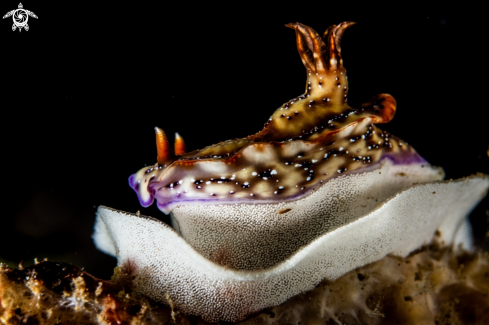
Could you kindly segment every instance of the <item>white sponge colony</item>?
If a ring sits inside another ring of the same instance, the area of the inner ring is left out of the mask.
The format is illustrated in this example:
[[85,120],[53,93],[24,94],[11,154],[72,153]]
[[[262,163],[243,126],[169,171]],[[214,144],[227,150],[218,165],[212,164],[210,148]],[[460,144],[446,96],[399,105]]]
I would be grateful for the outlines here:
[[195,249],[205,257],[216,263],[233,268],[251,270],[268,268],[277,264],[289,257],[299,249],[324,234],[366,215],[395,194],[416,184],[442,180],[444,174],[441,168],[434,168],[427,164],[395,164],[387,157],[369,171],[361,173],[355,172],[330,179],[307,195],[299,199],[270,202],[266,204],[219,204],[181,205],[174,208],[171,212],[173,228]]
[[[119,266],[130,266],[134,290],[162,302],[170,302],[178,309],[188,314],[201,315],[206,321],[237,321],[258,310],[279,304],[293,296],[313,288],[323,279],[333,280],[351,270],[380,259],[389,254],[404,256],[423,245],[429,243],[437,230],[441,231],[441,240],[448,244],[461,244],[466,247],[472,245],[466,216],[485,195],[489,186],[489,176],[472,176],[461,180],[449,181],[437,181],[413,186],[398,193],[365,215],[322,234],[274,266],[265,269],[249,270],[236,270],[214,263],[202,255],[169,226],[154,218],[117,211],[103,206],[98,209],[94,238],[97,247],[107,253],[117,257]],[[287,232],[283,232],[282,245],[287,245],[290,240]],[[379,174],[379,169],[366,173],[372,175]],[[338,189],[339,201],[343,192]]]

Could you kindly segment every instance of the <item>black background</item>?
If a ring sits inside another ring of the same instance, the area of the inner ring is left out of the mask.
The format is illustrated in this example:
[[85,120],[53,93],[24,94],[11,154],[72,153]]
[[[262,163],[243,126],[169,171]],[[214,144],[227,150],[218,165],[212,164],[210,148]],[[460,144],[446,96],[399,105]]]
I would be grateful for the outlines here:
[[[30,264],[35,257],[75,263],[96,276],[110,278],[116,260],[95,250],[91,237],[96,207],[101,205],[169,220],[153,206],[147,209],[140,207],[136,196],[127,183],[127,178],[139,169],[155,162],[154,125],[163,128],[172,140],[175,131],[183,136],[190,151],[230,138],[243,137],[258,131],[275,109],[287,100],[303,93],[306,75],[296,49],[294,32],[283,25],[296,21],[309,25],[321,33],[329,26],[347,20],[359,22],[345,33],[342,44],[344,61],[350,80],[349,104],[354,107],[374,95],[383,92],[392,94],[399,104],[394,121],[380,127],[409,142],[432,164],[444,167],[448,178],[457,178],[480,172],[489,174],[488,135],[486,23],[475,14],[482,9],[473,8],[471,14],[464,14],[458,8],[422,7],[377,8],[301,1],[290,7],[275,5],[268,9],[230,2],[225,6],[202,2],[197,6],[184,1],[178,6],[147,2],[131,3],[66,3],[23,1],[24,8],[33,11],[40,19],[29,18],[30,31],[11,32],[12,18],[0,20],[1,96],[1,148],[2,194],[0,259],[13,267],[24,259],[24,265]],[[479,246],[483,245],[489,204],[487,197],[471,215]],[[1,15],[17,7],[17,1],[3,1],[0,6]]]

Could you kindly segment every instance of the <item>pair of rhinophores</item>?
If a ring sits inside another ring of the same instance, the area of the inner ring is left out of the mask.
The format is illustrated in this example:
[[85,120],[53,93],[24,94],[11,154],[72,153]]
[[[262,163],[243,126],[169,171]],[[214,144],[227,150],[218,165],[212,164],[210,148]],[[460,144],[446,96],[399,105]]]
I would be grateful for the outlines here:
[[356,109],[347,105],[348,83],[341,55],[340,39],[351,22],[330,26],[322,37],[309,27],[296,22],[286,26],[295,30],[298,50],[307,72],[306,92],[284,104],[273,113],[261,131],[242,139],[226,141],[187,153],[182,138],[177,135],[173,152],[164,132],[156,127],[157,164],[142,169],[130,177],[129,182],[144,207],[156,200],[161,211],[171,214],[173,229],[156,219],[102,207],[98,210],[94,238],[99,249],[118,258],[118,265],[131,270],[135,290],[190,314],[199,315],[210,321],[237,321],[266,307],[274,306],[299,293],[312,289],[323,279],[334,280],[349,271],[380,259],[388,254],[404,256],[432,240],[433,234],[438,230],[444,243],[471,247],[471,231],[466,216],[484,196],[489,186],[489,178],[483,174],[453,181],[442,181],[444,174],[442,168],[432,167],[406,142],[378,128],[374,125],[389,122],[394,116],[396,103],[392,96],[385,94],[378,95]]

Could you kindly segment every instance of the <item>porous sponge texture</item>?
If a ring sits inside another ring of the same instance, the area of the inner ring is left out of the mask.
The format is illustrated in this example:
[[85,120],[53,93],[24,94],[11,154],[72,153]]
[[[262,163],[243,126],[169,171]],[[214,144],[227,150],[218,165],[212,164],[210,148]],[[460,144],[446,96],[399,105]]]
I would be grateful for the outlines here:
[[[352,270],[378,260],[389,254],[404,256],[430,242],[437,228],[441,231],[440,241],[450,245],[454,239],[464,242],[458,236],[460,227],[464,225],[466,215],[486,193],[489,183],[489,178],[482,176],[475,176],[455,181],[439,182],[417,185],[398,194],[364,217],[320,236],[274,267],[262,270],[235,270],[221,266],[203,257],[172,229],[158,220],[101,207],[98,212],[99,222],[105,223],[108,232],[95,234],[95,241],[106,240],[107,236],[113,240],[120,267],[128,263],[133,264],[134,290],[162,302],[172,301],[173,306],[184,313],[202,316],[207,321],[238,321],[264,308],[279,305],[289,298],[312,289],[323,280],[332,281]],[[284,242],[288,239],[285,233]]]
[[386,200],[400,191],[408,188],[414,184],[441,180],[444,174],[442,170],[425,164],[397,165],[386,159],[374,169],[363,173],[354,173],[333,178],[305,197],[295,200],[288,200],[278,203],[274,202],[267,204],[226,204],[204,205],[184,205],[176,207],[171,213],[174,226],[186,241],[203,256],[217,263],[231,268],[252,270],[271,267],[286,259],[303,246],[308,244],[321,235],[338,228],[368,214]]

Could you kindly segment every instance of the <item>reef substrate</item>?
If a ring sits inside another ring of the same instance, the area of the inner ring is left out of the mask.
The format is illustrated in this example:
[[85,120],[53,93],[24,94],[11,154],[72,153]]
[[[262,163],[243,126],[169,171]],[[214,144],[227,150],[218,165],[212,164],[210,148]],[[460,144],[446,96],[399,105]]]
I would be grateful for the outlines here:
[[[350,272],[333,282],[324,281],[311,291],[297,295],[280,305],[262,311],[249,317],[240,324],[430,324],[489,324],[489,253],[478,251],[471,253],[433,244],[424,247],[405,258],[390,256]],[[132,292],[130,287],[129,270],[117,268],[111,281],[97,279],[75,265],[45,261],[29,267],[13,269],[5,266],[0,266],[0,320],[1,324],[208,324],[197,316],[185,315],[174,309],[169,299],[167,305],[160,304]]]

